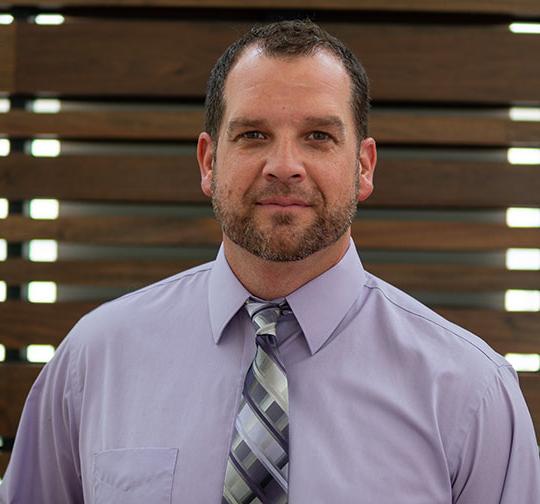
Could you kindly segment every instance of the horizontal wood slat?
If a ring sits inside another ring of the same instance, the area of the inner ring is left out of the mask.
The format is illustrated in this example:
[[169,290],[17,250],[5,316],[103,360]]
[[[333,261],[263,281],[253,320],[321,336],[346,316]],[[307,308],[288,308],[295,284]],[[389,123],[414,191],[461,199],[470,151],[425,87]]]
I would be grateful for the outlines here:
[[20,348],[33,344],[50,344],[57,347],[75,323],[84,315],[100,304],[99,302],[63,302],[47,304],[35,303],[8,300],[0,304],[0,343],[9,348]]
[[11,25],[0,25],[0,91],[7,92],[13,91],[15,62],[15,26]]
[[540,16],[540,7],[536,0],[453,0],[449,2],[442,2],[438,0],[386,0],[382,2],[378,0],[258,0],[249,4],[242,0],[32,0],[10,0],[8,5],[17,6],[26,6],[37,5],[41,7],[151,7],[242,8],[257,9],[288,9],[374,11],[421,12],[503,14],[507,14],[527,16]]
[[[194,153],[174,156],[166,155],[61,156],[57,158],[38,158],[17,154],[0,159],[0,197],[11,199],[45,198],[49,197],[67,200],[208,203],[208,199],[201,192],[199,171]],[[537,166],[517,166],[502,162],[460,161],[429,159],[396,159],[382,154],[375,176],[375,192],[363,205],[369,206],[414,207],[434,206],[439,207],[498,208],[512,206],[540,206],[540,171]]]
[[540,313],[534,312],[511,312],[492,310],[470,309],[454,309],[435,307],[435,311],[445,318],[466,329],[478,335],[498,352],[503,355],[510,352],[519,353],[540,353]]
[[[20,93],[50,92],[66,95],[138,95],[203,97],[209,71],[224,48],[250,27],[249,23],[168,20],[164,21],[100,20],[49,27],[23,23],[17,24],[17,53],[15,90]],[[482,26],[383,24],[322,23],[327,29],[345,41],[362,59],[371,78],[373,98],[379,100],[432,102],[437,101],[490,103],[540,102],[540,66],[531,64],[530,55],[540,53],[540,36],[511,34],[506,25]]]
[[[116,216],[61,217],[53,220],[41,220],[18,216],[11,216],[0,220],[0,237],[12,242],[19,242],[34,239],[52,239],[64,242],[117,245],[168,245],[191,246],[218,246],[222,236],[220,227],[214,218],[138,217]],[[505,224],[443,221],[414,221],[371,219],[355,219],[351,231],[360,250],[375,249],[429,251],[481,251],[504,250],[514,247],[525,248],[540,248],[540,231],[536,228],[509,228]]]
[[[37,365],[26,365],[5,363],[0,365],[0,436],[11,437],[15,435],[18,422],[27,394],[41,367]],[[521,373],[520,378],[520,384],[534,420],[536,431],[540,434],[540,375],[529,373]]]
[[[151,110],[146,111],[130,110],[65,111],[58,113],[38,113],[16,110],[0,115],[0,134],[16,137],[57,137],[65,139],[104,140],[143,140],[196,141],[204,123],[204,113],[202,108],[173,111]],[[460,114],[450,111],[378,111],[375,107],[370,114],[370,134],[375,137],[379,144],[488,146],[499,147],[540,145],[540,121],[512,121],[508,113],[502,111],[489,113],[477,111],[464,111]]]
[[520,386],[523,393],[531,414],[536,433],[537,440],[540,440],[540,373],[520,373],[519,378]]
[[[57,346],[76,322],[86,313],[98,306],[102,302],[65,302],[44,304],[15,301],[0,302],[0,343],[9,348],[21,348],[31,344],[49,344]],[[445,318],[479,335],[498,352],[504,355],[509,352],[526,353],[540,353],[540,313],[523,313],[492,310],[468,309],[455,309],[435,307],[435,311]]]
[[5,437],[14,437],[26,397],[42,366],[37,364],[7,363],[0,363],[0,436]]
[[9,461],[10,455],[11,452],[7,451],[0,451],[0,478],[2,477],[5,472],[6,469]]
[[[0,262],[0,276],[6,283],[15,285],[31,281],[54,281],[61,284],[94,285],[138,287],[169,276],[204,262],[200,260],[159,260],[133,260],[63,261],[50,263],[29,261],[15,258]],[[475,292],[504,290],[509,289],[537,289],[540,284],[540,271],[511,271],[500,268],[479,266],[428,264],[391,264],[367,263],[366,270],[403,289],[426,291]]]

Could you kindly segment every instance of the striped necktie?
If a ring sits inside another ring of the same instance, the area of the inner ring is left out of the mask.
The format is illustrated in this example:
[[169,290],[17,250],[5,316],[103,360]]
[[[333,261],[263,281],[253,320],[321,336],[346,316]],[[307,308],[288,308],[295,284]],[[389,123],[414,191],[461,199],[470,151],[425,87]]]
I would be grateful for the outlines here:
[[266,302],[260,302],[249,299],[245,306],[256,329],[256,355],[246,375],[239,411],[237,415],[227,464],[222,504],[287,504],[289,448],[288,443],[288,394],[287,377],[277,349],[276,327],[279,316],[291,312],[286,300],[278,305]]

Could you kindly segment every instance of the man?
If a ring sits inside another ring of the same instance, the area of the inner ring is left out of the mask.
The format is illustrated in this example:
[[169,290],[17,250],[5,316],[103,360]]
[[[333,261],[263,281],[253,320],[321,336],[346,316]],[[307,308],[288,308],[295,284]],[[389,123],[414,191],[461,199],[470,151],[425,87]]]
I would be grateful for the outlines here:
[[361,65],[344,45],[311,22],[281,22],[253,29],[228,49],[212,71],[208,88],[206,132],[200,134],[197,153],[204,193],[210,197],[223,230],[223,243],[216,261],[179,274],[99,307],[76,325],[37,380],[26,403],[8,472],[0,491],[2,503],[170,503],[419,504],[532,504],[540,501],[540,465],[532,423],[511,365],[479,338],[445,320],[405,294],[363,270],[349,231],[357,204],[372,193],[376,153],[375,141],[367,136],[368,83]]

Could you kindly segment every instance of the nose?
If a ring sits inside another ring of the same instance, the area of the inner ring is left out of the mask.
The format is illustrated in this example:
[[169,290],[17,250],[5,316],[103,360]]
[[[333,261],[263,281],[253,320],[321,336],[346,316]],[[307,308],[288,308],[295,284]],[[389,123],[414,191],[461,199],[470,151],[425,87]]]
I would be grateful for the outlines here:
[[303,181],[306,176],[305,168],[303,158],[299,148],[294,143],[294,141],[287,139],[275,141],[272,149],[269,151],[263,171],[263,175],[266,180],[270,182],[278,180],[287,183],[297,183]]

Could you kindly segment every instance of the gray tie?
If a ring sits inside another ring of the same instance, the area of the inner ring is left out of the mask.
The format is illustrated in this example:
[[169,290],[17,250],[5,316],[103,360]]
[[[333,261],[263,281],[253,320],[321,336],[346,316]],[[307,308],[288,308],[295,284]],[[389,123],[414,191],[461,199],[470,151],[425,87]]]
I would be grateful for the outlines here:
[[276,325],[280,316],[291,311],[285,300],[280,305],[264,302],[258,302],[250,299],[246,303],[246,308],[255,326],[257,351],[253,362],[246,375],[240,406],[236,419],[226,472],[222,504],[287,504],[289,450],[288,435],[288,390],[286,373],[278,354],[276,334]]

